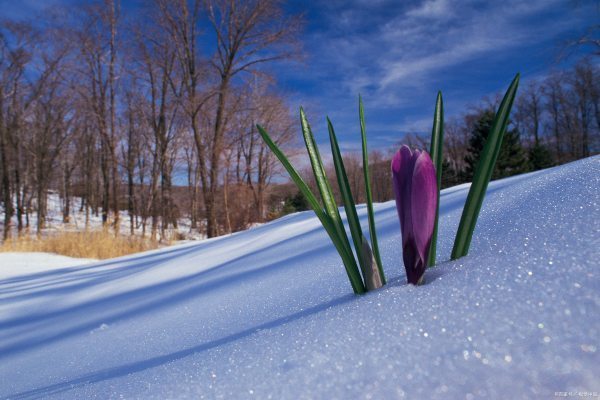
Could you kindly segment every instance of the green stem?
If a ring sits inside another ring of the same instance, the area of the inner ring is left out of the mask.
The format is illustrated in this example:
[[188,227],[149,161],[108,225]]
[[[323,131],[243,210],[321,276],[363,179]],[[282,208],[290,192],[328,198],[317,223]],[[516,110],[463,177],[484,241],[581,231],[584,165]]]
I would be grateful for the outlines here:
[[365,122],[363,104],[359,94],[359,119],[361,131],[362,145],[363,168],[368,216],[369,226],[369,232],[373,248],[373,252],[382,282],[385,286],[386,280],[380,255],[376,231],[373,208],[372,193],[370,181],[369,169],[368,152],[367,146]]
[[461,257],[467,255],[479,214],[493,170],[501,148],[503,137],[506,131],[508,125],[510,112],[515,98],[519,82],[520,75],[518,73],[513,80],[503,99],[497,112],[477,166],[461,218],[454,245],[451,257],[453,260]]
[[268,146],[282,164],[289,174],[292,179],[311,206],[331,239],[342,260],[353,290],[357,294],[361,294],[366,291],[357,265],[351,252],[349,254],[342,240],[339,236],[333,221],[323,209],[321,205],[315,196],[296,170],[291,164],[287,158],[262,127],[257,124],[257,129]]
[[301,124],[303,136],[315,178],[318,187],[327,213],[332,220],[336,230],[348,254],[352,255],[350,244],[333,194],[332,189],[326,174],[317,144],[305,114],[304,109],[300,107]]
[[333,126],[328,117],[327,120],[330,142],[337,179],[347,218],[354,246],[363,275],[363,280],[366,284],[367,276],[366,258],[363,249],[363,235],[362,231],[356,210],[355,204],[348,180],[345,168]]
[[434,114],[434,119],[431,140],[430,155],[435,167],[437,179],[437,188],[438,196],[434,229],[428,257],[428,266],[434,266],[436,263],[436,253],[438,230],[439,208],[442,172],[443,154],[444,117],[442,93],[439,91],[437,96]]

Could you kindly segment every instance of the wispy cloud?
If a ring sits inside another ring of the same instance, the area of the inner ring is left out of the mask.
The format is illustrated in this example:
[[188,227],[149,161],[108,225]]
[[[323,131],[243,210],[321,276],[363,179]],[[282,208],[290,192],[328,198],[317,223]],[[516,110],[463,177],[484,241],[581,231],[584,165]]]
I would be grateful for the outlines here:
[[453,14],[453,10],[450,5],[449,0],[428,0],[414,8],[407,11],[405,15],[409,17],[426,18],[443,18],[449,15]]
[[[530,2],[526,8],[516,3],[517,13],[514,7],[504,5],[483,7],[463,2],[452,3],[448,0],[428,0],[395,16],[391,16],[386,23],[375,28],[357,39],[352,35],[332,40],[330,45],[336,49],[332,61],[349,73],[342,73],[343,85],[352,90],[373,90],[377,95],[380,105],[386,105],[386,101],[397,104],[397,97],[388,93],[400,87],[418,87],[433,74],[447,71],[452,68],[489,54],[503,52],[545,39],[537,27],[522,22],[545,7],[551,7],[554,2],[546,0]],[[359,54],[371,61],[368,67],[356,63]],[[552,33],[556,34],[558,30],[568,28],[569,24],[562,23],[557,27],[554,23]],[[326,43],[324,50],[328,52]]]
[[0,0],[0,18],[4,18],[16,20],[30,20],[35,17],[43,15],[46,11],[51,10],[56,7],[60,7],[72,4],[78,0],[4,0]]

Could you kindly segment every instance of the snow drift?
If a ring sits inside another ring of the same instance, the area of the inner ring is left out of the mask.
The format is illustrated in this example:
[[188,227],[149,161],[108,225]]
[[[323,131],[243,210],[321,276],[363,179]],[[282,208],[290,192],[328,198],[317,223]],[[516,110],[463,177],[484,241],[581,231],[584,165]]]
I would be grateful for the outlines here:
[[[17,399],[40,398],[314,398],[548,398],[561,391],[600,392],[600,278],[600,156],[559,167],[490,183],[469,256],[455,261],[447,261],[469,185],[462,185],[441,192],[438,267],[426,271],[424,287],[406,286],[402,262],[400,232],[394,201],[375,206],[382,260],[390,283],[382,289],[363,296],[353,295],[338,254],[312,212],[297,213],[243,233],[92,264],[31,273],[11,274],[0,279],[0,397]],[[362,226],[367,226],[365,207],[358,208]]]

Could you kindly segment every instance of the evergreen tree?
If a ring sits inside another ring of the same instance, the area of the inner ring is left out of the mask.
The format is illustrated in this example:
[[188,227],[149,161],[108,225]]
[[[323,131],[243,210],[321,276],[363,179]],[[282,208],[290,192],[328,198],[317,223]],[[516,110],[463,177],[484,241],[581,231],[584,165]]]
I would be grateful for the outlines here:
[[542,169],[550,167],[553,165],[553,160],[552,155],[546,146],[541,144],[537,144],[532,147],[529,151],[529,160],[530,166],[533,171]]
[[465,182],[462,172],[454,168],[452,164],[445,159],[444,159],[442,163],[442,176],[441,189],[443,189],[457,185]]
[[295,196],[291,198],[290,204],[293,206],[296,211],[304,211],[309,209],[309,205],[306,199],[302,193],[298,191],[295,195]]
[[[497,179],[523,173],[529,170],[528,166],[527,155],[521,144],[518,130],[513,128],[508,130],[505,134],[503,140],[499,155],[492,175],[492,179]],[[488,109],[483,111],[478,115],[471,131],[471,136],[469,140],[468,155],[464,158],[467,165],[466,170],[466,176],[468,180],[472,180],[480,156],[490,131],[495,115],[492,109]]]
[[296,212],[308,210],[309,206],[307,201],[302,193],[298,191],[294,196],[286,198],[280,215],[285,215]]

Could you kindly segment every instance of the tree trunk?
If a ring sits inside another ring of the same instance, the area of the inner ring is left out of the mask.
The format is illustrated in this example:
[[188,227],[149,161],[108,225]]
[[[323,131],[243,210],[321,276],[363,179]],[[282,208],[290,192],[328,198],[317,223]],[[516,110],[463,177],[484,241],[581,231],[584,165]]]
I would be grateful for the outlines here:
[[120,226],[119,204],[118,201],[119,185],[118,162],[116,154],[116,130],[115,87],[115,73],[116,51],[115,47],[116,29],[115,0],[110,0],[109,8],[110,28],[110,40],[109,44],[110,52],[110,56],[108,76],[110,107],[110,141],[109,145],[110,153],[110,160],[112,164],[112,181],[114,224],[115,234],[119,234]]
[[44,185],[40,182],[38,182],[37,189],[37,219],[36,232],[39,237],[45,226],[46,210],[46,199]]
[[131,165],[129,160],[132,159],[131,150],[130,148],[128,151],[128,169],[127,173],[128,183],[128,210],[130,221],[130,235],[134,235],[134,217],[135,213],[134,204],[134,187],[133,168]]
[[119,202],[118,204],[119,196],[119,184],[118,161],[116,156],[116,152],[113,144],[110,149],[111,153],[112,173],[112,196],[113,204],[112,204],[114,216],[114,224],[115,234],[118,234],[120,230],[120,225]]
[[[11,226],[11,222],[14,211],[13,206],[10,181],[7,148],[6,131],[2,125],[2,120],[0,120],[0,159],[2,163],[2,189],[4,208],[4,226],[3,239],[5,240],[10,237]],[[0,111],[0,119],[2,115]]]
[[102,185],[102,222],[103,226],[106,226],[108,222],[108,218],[110,199],[110,174],[108,168],[108,162],[106,152],[106,144],[103,143],[101,146],[101,159]]
[[22,202],[23,200],[21,190],[21,172],[19,166],[19,154],[18,151],[16,156],[17,164],[15,170],[15,199],[16,205],[17,225],[17,229],[19,236],[22,231],[23,227],[23,215]]
[[218,224],[216,218],[215,202],[218,186],[218,176],[224,129],[224,123],[226,96],[228,89],[228,76],[225,74],[219,88],[213,138],[213,144],[211,156],[210,175],[210,189],[208,193],[208,198],[205,198],[206,207],[207,229],[207,235],[209,238],[214,237],[218,234]]

